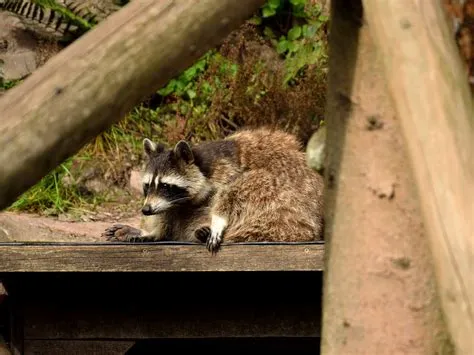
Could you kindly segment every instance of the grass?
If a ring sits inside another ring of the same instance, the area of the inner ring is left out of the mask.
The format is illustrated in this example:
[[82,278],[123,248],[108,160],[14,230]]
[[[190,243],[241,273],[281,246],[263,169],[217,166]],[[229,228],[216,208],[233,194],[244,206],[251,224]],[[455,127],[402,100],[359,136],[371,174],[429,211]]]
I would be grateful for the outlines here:
[[53,171],[47,175],[39,182],[22,195],[14,202],[10,208],[12,211],[24,210],[36,212],[42,212],[46,214],[54,214],[63,213],[73,206],[78,206],[84,204],[94,203],[95,201],[85,199],[74,186],[68,186],[62,183],[61,179],[65,176],[69,175],[69,168],[71,164],[71,158],[68,161],[60,165]]

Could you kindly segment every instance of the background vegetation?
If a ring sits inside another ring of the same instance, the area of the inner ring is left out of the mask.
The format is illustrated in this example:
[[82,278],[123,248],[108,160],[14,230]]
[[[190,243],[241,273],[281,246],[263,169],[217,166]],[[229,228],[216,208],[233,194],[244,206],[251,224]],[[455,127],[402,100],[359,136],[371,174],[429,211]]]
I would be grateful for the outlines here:
[[[100,202],[113,201],[123,194],[130,178],[130,171],[142,164],[142,138],[147,137],[171,145],[183,138],[196,143],[200,141],[221,138],[244,126],[277,126],[296,134],[305,144],[323,119],[326,88],[327,56],[327,17],[318,1],[300,0],[267,0],[258,13],[227,38],[222,45],[208,52],[184,72],[132,110],[125,118],[92,141],[75,156],[67,160],[19,198],[10,208],[11,210],[30,211],[55,215],[76,209],[93,209]],[[16,83],[0,82],[5,90]]]

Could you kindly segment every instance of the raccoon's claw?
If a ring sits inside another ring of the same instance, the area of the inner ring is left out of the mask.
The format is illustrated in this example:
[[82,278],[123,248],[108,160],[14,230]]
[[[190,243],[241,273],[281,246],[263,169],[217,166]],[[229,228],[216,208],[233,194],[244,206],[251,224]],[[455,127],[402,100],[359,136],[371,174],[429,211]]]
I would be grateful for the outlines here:
[[196,239],[197,239],[203,243],[206,243],[209,238],[211,235],[211,231],[210,227],[209,227],[205,226],[207,227],[202,227],[196,230],[194,234],[195,234]]
[[105,237],[106,241],[128,242],[132,243],[141,241],[141,230],[137,229],[130,226],[120,224],[116,224],[104,230],[106,231],[100,236]]
[[206,244],[208,250],[213,254],[217,252],[220,247],[222,240],[221,233],[217,233],[211,230],[210,229],[210,234]]

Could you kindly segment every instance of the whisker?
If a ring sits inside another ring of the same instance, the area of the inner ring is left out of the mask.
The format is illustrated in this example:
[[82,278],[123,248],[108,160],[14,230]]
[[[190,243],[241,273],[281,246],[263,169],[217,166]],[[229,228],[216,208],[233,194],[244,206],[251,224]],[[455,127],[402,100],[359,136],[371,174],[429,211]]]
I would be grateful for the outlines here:
[[172,204],[181,202],[190,200],[190,197],[184,197],[182,198],[181,198],[170,201]]

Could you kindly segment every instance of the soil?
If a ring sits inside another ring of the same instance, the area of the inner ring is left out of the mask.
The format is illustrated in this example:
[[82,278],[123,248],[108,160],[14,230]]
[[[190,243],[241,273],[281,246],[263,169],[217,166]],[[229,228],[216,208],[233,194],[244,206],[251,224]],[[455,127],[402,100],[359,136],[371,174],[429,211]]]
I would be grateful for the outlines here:
[[139,226],[139,214],[135,211],[134,215],[128,211],[130,213],[116,212],[107,208],[108,212],[98,213],[91,215],[84,215],[82,221],[65,220],[61,220],[61,217],[56,218],[41,216],[37,214],[9,212],[4,212],[0,213],[0,242],[98,242],[105,241],[101,237],[102,232],[112,224],[118,222],[134,226]]

